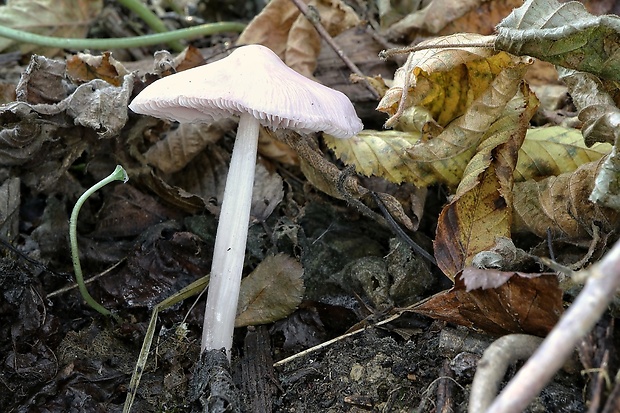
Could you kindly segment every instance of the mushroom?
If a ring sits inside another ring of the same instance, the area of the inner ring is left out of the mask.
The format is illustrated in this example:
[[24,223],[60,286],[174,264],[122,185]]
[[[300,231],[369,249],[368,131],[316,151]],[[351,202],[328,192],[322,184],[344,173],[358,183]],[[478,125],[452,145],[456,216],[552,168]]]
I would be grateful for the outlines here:
[[139,93],[129,106],[133,112],[180,122],[207,123],[226,117],[239,116],[239,123],[226,182],[217,231],[203,329],[201,351],[224,348],[229,359],[246,246],[259,131],[260,125],[274,129],[285,128],[301,133],[325,132],[339,138],[349,138],[362,130],[363,126],[350,101],[343,93],[331,89],[305,77],[286,66],[274,52],[262,45],[249,45],[238,48],[227,57],[214,63],[180,72],[156,81]]

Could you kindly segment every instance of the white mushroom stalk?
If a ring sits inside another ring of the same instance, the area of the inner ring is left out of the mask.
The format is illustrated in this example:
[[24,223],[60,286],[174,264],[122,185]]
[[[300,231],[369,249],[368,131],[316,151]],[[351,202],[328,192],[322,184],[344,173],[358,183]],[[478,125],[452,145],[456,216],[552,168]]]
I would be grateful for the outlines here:
[[303,76],[289,68],[268,48],[256,44],[238,48],[227,57],[214,63],[175,74],[156,81],[141,92],[129,106],[134,112],[181,122],[206,123],[226,117],[239,116],[240,120],[220,212],[203,328],[202,350],[220,349],[224,348],[229,360],[247,239],[259,130],[260,125],[272,128],[286,128],[302,133],[323,131],[339,138],[350,138],[364,128],[349,99],[342,93],[326,87]]
[[225,348],[230,360],[230,353],[246,247],[255,170],[260,122],[253,116],[247,113],[241,115],[228,173],[221,207],[214,248],[211,275],[203,326],[201,350]]

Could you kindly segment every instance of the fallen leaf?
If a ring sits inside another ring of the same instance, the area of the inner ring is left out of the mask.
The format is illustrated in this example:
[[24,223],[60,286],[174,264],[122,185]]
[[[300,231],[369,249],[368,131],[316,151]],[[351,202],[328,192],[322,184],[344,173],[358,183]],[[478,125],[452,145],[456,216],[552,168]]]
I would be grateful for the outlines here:
[[518,150],[524,139],[531,118],[537,110],[538,102],[535,96],[526,85],[522,85],[522,96],[515,97],[509,104],[501,117],[491,125],[466,168],[455,194],[450,203],[444,207],[439,216],[434,247],[437,264],[446,276],[452,279],[464,268],[470,265],[475,255],[494,246],[498,237],[510,238],[512,217],[512,190],[514,170],[517,162]]
[[505,283],[496,288],[491,289],[467,291],[462,275],[455,278],[455,286],[450,290],[439,293],[407,309],[407,310],[433,318],[461,325],[495,335],[503,335],[513,333],[523,333],[544,336],[553,328],[563,311],[562,292],[555,274],[526,274],[513,272],[506,274],[491,270],[475,270],[474,275],[478,276],[484,271],[491,273],[488,279],[508,279]]
[[33,104],[41,104],[39,103],[52,104],[57,103],[66,98],[69,94],[66,85],[66,66],[65,62],[55,59],[50,59],[43,56],[33,55],[28,65],[22,74],[19,82],[16,88],[16,100]]
[[129,73],[120,62],[113,58],[111,52],[106,52],[98,56],[82,53],[67,58],[66,63],[66,75],[76,84],[80,84],[95,79],[101,79],[115,86],[120,86],[124,80],[124,76]]
[[127,237],[139,235],[152,226],[171,219],[179,219],[183,216],[174,209],[161,204],[158,199],[140,191],[128,183],[127,185],[116,185],[97,214],[96,226],[94,231],[88,235],[93,238],[104,238],[108,239],[122,237]]
[[[501,115],[506,105],[513,97],[519,88],[520,82],[529,60],[518,59],[499,71],[489,84],[484,83],[482,90],[470,93],[477,96],[474,100],[454,98],[450,105],[455,110],[440,110],[437,115],[444,114],[448,118],[456,116],[437,137],[421,140],[419,134],[397,135],[399,139],[374,139],[373,132],[363,131],[357,137],[339,142],[327,137],[326,141],[346,163],[353,164],[364,174],[373,173],[397,183],[404,181],[412,183],[417,186],[426,186],[437,183],[442,183],[452,186],[458,185],[462,174],[488,129]],[[431,67],[442,67],[440,56],[423,54],[429,58],[422,63]],[[390,104],[387,93],[380,105],[388,105],[383,109],[397,114],[397,108]],[[393,86],[390,90],[395,92],[399,102],[403,92],[403,87]],[[411,92],[416,96],[407,99],[416,101],[420,98],[415,84]],[[450,59],[446,58],[446,68],[452,67],[450,62],[458,60],[458,53]],[[464,57],[472,57],[465,50]],[[411,100],[405,105],[414,104]],[[485,67],[490,70],[488,63]]]
[[146,161],[164,173],[168,174],[177,172],[182,169],[210,144],[217,142],[226,132],[234,128],[235,122],[231,119],[225,119],[207,124],[178,124],[177,127],[164,134],[162,138],[149,148],[144,155]]
[[[307,77],[312,77],[317,67],[317,60],[321,47],[321,38],[315,27],[305,15],[299,15],[292,25],[289,32],[284,56],[284,60],[288,66]],[[341,0],[310,0],[309,5],[313,11],[317,13],[321,23],[329,35],[333,37],[346,30],[359,24],[360,19],[352,8]]]
[[620,142],[620,110],[617,106],[618,97],[617,90],[614,97],[609,93],[609,89],[617,89],[616,82],[602,82],[594,76],[590,74],[567,69],[559,69],[561,79],[566,83],[573,98],[576,107],[580,110],[579,117],[583,122],[583,133],[586,143],[590,145],[595,142],[612,142],[614,146],[610,154],[602,165],[595,179],[595,184],[590,195],[590,200],[603,207],[611,208],[620,211],[620,157],[616,151]]
[[303,268],[298,261],[284,254],[278,254],[264,259],[253,272],[242,280],[235,327],[272,323],[289,315],[298,307],[302,300],[304,291],[303,277]]
[[[307,77],[312,77],[317,65],[317,60],[321,46],[321,38],[314,26],[305,15],[301,14],[296,5],[288,0],[273,0],[252,20],[238,39],[237,44],[261,44],[268,47],[276,53],[288,66]],[[304,0],[318,16],[320,22],[332,37],[360,23],[359,18],[352,8],[340,0]]]
[[605,159],[600,160],[582,165],[576,171],[545,179],[538,182],[530,181],[516,183],[514,187],[514,212],[512,229],[513,233],[533,233],[539,237],[546,238],[549,232],[554,239],[560,239],[575,242],[592,237],[592,225],[597,225],[605,232],[617,230],[619,221],[617,211],[608,208],[600,207],[587,199],[594,185],[594,179]]
[[529,129],[525,140],[520,148],[518,161],[515,173],[515,181],[540,180],[550,176],[554,176],[573,171],[583,164],[598,160],[610,152],[611,144],[597,143],[590,147],[586,146],[581,130],[557,126],[550,127],[536,128]]
[[[455,34],[425,41],[417,45],[430,47],[427,49],[410,53],[406,63],[396,71],[392,85],[378,105],[377,110],[387,113],[393,117],[401,110],[414,106],[419,106],[426,109],[440,126],[445,126],[456,118],[464,114],[466,109],[487,90],[498,74],[509,68],[514,68],[530,62],[502,52],[497,52],[491,48],[467,47],[468,43],[487,43],[492,37],[473,34]],[[454,45],[454,47],[442,48],[431,48],[435,45]],[[391,125],[396,123],[397,119],[390,119],[386,124]],[[403,103],[403,92],[406,98]]]
[[257,16],[255,16],[238,38],[237,44],[261,44],[269,48],[273,51],[285,62],[285,53],[289,32],[293,24],[301,13],[295,4],[289,0],[272,0],[267,4]]
[[614,15],[592,16],[581,3],[574,1],[563,3],[553,0],[526,0],[521,7],[517,8],[497,26],[496,48],[517,55],[528,55],[565,67],[591,73],[605,79],[620,80],[620,68],[618,64],[618,37],[620,25],[620,17]]

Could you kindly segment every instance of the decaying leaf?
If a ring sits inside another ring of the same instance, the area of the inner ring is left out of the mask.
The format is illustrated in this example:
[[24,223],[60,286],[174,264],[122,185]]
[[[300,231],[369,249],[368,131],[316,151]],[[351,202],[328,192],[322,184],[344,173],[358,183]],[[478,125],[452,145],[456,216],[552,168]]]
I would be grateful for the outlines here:
[[253,272],[242,280],[235,327],[239,327],[251,325],[267,324],[283,318],[292,313],[301,302],[304,293],[303,268],[298,261],[284,254],[278,254],[264,259]]
[[590,147],[586,146],[580,130],[556,126],[529,129],[524,142],[520,149],[518,161],[515,173],[515,181],[538,180],[551,176],[555,176],[576,170],[580,166],[589,162],[596,161],[610,152],[611,148],[610,144],[597,143]]
[[[441,133],[430,139],[420,139],[419,133],[399,134],[397,139],[376,139],[377,133],[366,131],[352,139],[339,142],[334,139],[327,138],[327,142],[346,163],[355,165],[364,174],[374,173],[398,183],[404,181],[420,186],[426,186],[436,183],[444,183],[450,186],[457,186],[462,174],[488,129],[501,115],[506,105],[513,97],[519,88],[519,84],[529,60],[514,60],[506,55],[499,61],[509,60],[503,64],[490,64],[485,57],[484,70],[489,70],[490,82],[481,81],[454,92],[448,92],[453,87],[440,78],[442,92],[430,93],[428,101],[423,92],[436,87],[427,81],[419,82],[415,73],[427,73],[418,68],[413,70],[412,88],[404,105],[420,104],[431,112],[436,105],[430,97],[440,95],[443,108],[437,107],[434,116],[442,116],[446,127]],[[467,71],[459,59],[471,58],[480,59],[480,54],[474,55],[467,52],[455,52],[449,60],[450,48],[442,61],[440,56],[423,54],[428,58],[420,63],[429,69],[459,67]],[[395,93],[385,95],[380,105],[381,109],[396,114],[404,87],[395,85],[390,90]],[[479,66],[472,78],[486,77]],[[400,69],[401,84],[403,84],[406,65]],[[495,75],[491,74],[496,70],[500,71]]]
[[[343,140],[324,135],[327,144],[345,164],[355,166],[356,172],[366,176],[379,176],[393,183],[412,182],[425,182],[424,162],[411,159],[409,152],[420,140],[422,133],[416,132],[366,130],[362,131],[351,139]],[[582,164],[599,159],[611,150],[611,144],[596,144],[590,148],[586,147],[580,130],[555,126],[553,127],[529,129],[519,152],[518,160],[514,175],[515,181],[538,180],[550,176],[573,171]],[[446,181],[458,181],[462,175],[462,170],[443,170],[442,175]],[[441,160],[438,160],[435,169],[441,169]],[[452,171],[454,176],[447,176]]]
[[[103,4],[101,0],[13,0],[0,7],[0,25],[38,34],[62,38],[80,38],[85,36],[93,19],[101,12]],[[15,46],[24,54],[35,51],[40,54],[52,56],[60,49],[51,47],[44,48],[28,43],[19,43],[7,38],[0,38],[0,51],[6,51]]]
[[525,84],[522,88],[522,96],[515,97],[506,108],[503,115],[491,125],[464,172],[463,177],[452,200],[440,213],[434,245],[437,264],[448,277],[452,279],[466,266],[470,266],[475,255],[482,251],[490,249],[495,245],[497,237],[509,238],[512,218],[512,194],[513,176],[519,148],[524,140],[529,121],[537,109],[537,99]]
[[377,109],[392,116],[387,125],[395,126],[398,120],[393,117],[405,109],[414,106],[419,106],[427,109],[437,124],[445,126],[451,121],[462,115],[472,102],[485,92],[496,77],[506,69],[528,64],[528,60],[521,59],[502,52],[498,52],[490,48],[477,48],[467,47],[467,43],[488,43],[491,37],[472,34],[456,34],[424,41],[418,46],[455,45],[450,48],[431,48],[410,54],[405,64],[396,71],[392,85],[380,102]]
[[553,238],[576,242],[591,236],[593,224],[599,227],[605,232],[617,230],[619,225],[618,212],[611,209],[598,206],[588,199],[594,185],[594,180],[604,160],[605,159],[585,164],[573,172],[547,178],[538,182],[532,181],[516,183],[514,187],[514,217],[512,231],[516,233],[530,232],[544,238],[550,232]]
[[[210,211],[217,214],[223,197],[228,172],[229,154],[216,145],[211,145],[201,152],[184,168],[171,176],[167,181],[170,185],[180,188],[189,193],[199,196]],[[253,222],[261,222],[268,218],[275,208],[282,200],[284,195],[282,178],[276,172],[269,172],[262,163],[257,163],[252,194],[251,216]]]
[[95,79],[101,79],[115,86],[119,86],[122,84],[124,77],[128,72],[126,68],[120,62],[113,58],[111,52],[104,52],[102,55],[96,56],[89,54],[82,53],[69,57],[66,62],[67,70],[67,75],[74,83],[79,84]]
[[235,122],[231,119],[226,118],[207,124],[180,124],[174,129],[166,133],[163,138],[150,147],[144,155],[147,162],[161,171],[166,174],[178,172],[182,169],[198,154],[205,149],[208,145],[216,142],[228,131],[234,128]]
[[[596,177],[590,200],[602,206],[620,211],[620,157],[617,152],[618,145],[620,145],[620,110],[617,106],[618,99],[617,86],[616,82],[602,82],[592,74],[566,69],[559,69],[560,77],[567,85],[577,108],[580,110],[579,117],[584,123],[583,132],[586,143],[591,144],[595,142],[610,142],[614,143],[614,148],[601,167],[599,173]],[[609,93],[609,89],[616,89],[614,96]]]
[[[308,20],[306,16],[302,15],[295,4],[287,0],[272,0],[250,23],[238,39],[238,44],[261,44],[270,48],[289,66],[298,72],[308,77],[312,77],[314,72],[321,45],[321,39],[314,26]],[[332,37],[359,23],[359,18],[352,8],[340,0],[308,0],[304,1],[315,10],[322,24]]]
[[[496,25],[515,8],[522,5],[522,0],[472,0],[460,1],[438,0],[423,1],[419,10],[403,10],[404,4],[393,4],[389,1],[380,1],[378,5],[384,34],[389,39],[398,39],[416,33],[442,35],[447,35],[455,33],[470,33],[489,34],[493,33]],[[403,17],[403,11],[410,13]],[[385,11],[380,7],[385,4]],[[412,1],[411,5],[417,3]]]
[[270,132],[266,128],[261,128],[259,134],[258,149],[258,153],[262,156],[281,164],[294,165],[299,165],[299,158],[296,152],[289,146],[280,140],[273,138]]
[[[291,27],[288,36],[284,59],[288,66],[300,73],[308,77],[312,77],[317,65],[317,60],[321,46],[321,39],[313,24],[303,15],[299,15]],[[320,18],[320,22],[331,36],[335,36],[344,31],[359,24],[359,18],[353,9],[343,1],[339,0],[310,0],[309,4],[318,14]]]
[[516,9],[497,26],[496,48],[517,55],[526,55],[538,58],[561,66],[591,73],[605,79],[620,80],[618,41],[620,32],[620,17],[612,15],[592,16],[580,2],[572,1],[560,4],[557,0],[526,0],[520,8]]
[[513,273],[503,274],[493,270],[473,270],[467,277],[477,277],[483,272],[492,272],[485,278],[495,284],[495,279],[508,280],[497,288],[467,291],[462,275],[455,279],[455,286],[450,290],[439,293],[409,308],[408,310],[434,318],[480,330],[490,334],[499,335],[514,333],[524,333],[545,336],[557,322],[563,310],[562,292],[555,274],[531,274]]
[[[27,186],[43,190],[50,189],[90,144],[102,138],[107,139],[117,137],[127,121],[127,105],[133,86],[133,74],[125,76],[122,86],[116,87],[100,79],[96,79],[80,85],[69,94],[64,86],[64,63],[60,66],[49,62],[49,59],[34,56],[29,66],[28,75],[22,78],[17,89],[18,100],[0,107],[0,121],[3,126],[0,136],[0,166],[20,166],[26,171],[22,178]],[[45,81],[50,81],[50,88],[45,87]],[[51,68],[51,74],[42,73]]]

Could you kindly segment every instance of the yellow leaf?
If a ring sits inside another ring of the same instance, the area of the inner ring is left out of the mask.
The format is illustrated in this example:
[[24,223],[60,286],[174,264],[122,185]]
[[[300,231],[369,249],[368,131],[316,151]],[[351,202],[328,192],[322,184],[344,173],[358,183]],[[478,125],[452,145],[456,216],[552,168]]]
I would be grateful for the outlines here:
[[520,150],[515,176],[515,181],[520,182],[531,179],[538,180],[551,176],[556,176],[564,173],[573,171],[583,164],[597,160],[611,151],[611,144],[598,143],[590,147],[586,146],[580,130],[558,126],[530,129]]
[[[394,126],[404,109],[414,106],[419,106],[428,110],[439,125],[444,126],[456,118],[464,114],[468,107],[486,91],[498,74],[507,69],[530,63],[531,59],[518,57],[488,48],[479,47],[477,48],[467,47],[468,43],[484,43],[489,41],[490,37],[473,34],[456,34],[426,41],[419,45],[456,45],[452,48],[432,48],[411,53],[403,66],[396,71],[393,84],[378,105],[377,110],[387,113],[392,116],[385,125]],[[404,91],[406,100],[402,101]]]
[[435,244],[435,254],[438,265],[447,276],[454,280],[459,271],[470,264],[475,254],[494,247],[497,237],[510,237],[512,214],[512,192],[513,176],[518,150],[524,140],[529,121],[537,109],[537,99],[525,84],[522,88],[523,95],[515,97],[506,108],[502,116],[490,126],[475,154],[465,169],[463,177],[451,202],[444,208],[439,216]]
[[455,120],[435,138],[428,140],[420,138],[420,133],[399,133],[364,131],[351,140],[337,140],[326,136],[326,142],[345,163],[355,165],[358,172],[367,175],[377,175],[396,183],[406,181],[420,187],[440,183],[455,187],[457,186],[465,168],[476,151],[478,146],[491,125],[500,117],[507,104],[513,97],[519,88],[521,79],[525,70],[524,64],[502,70],[489,85],[468,107],[464,114]]

